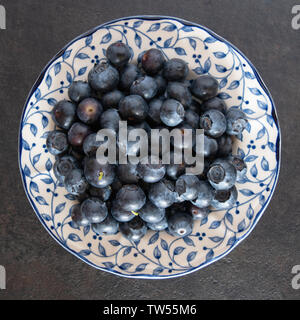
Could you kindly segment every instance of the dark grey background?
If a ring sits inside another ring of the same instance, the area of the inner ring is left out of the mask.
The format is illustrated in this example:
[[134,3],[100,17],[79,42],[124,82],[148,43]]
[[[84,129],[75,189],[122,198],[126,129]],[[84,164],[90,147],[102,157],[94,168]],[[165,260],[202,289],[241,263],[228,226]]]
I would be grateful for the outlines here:
[[[300,1],[262,0],[220,0],[216,1],[200,0],[84,0],[47,1],[33,0],[1,0],[7,11],[7,30],[0,30],[0,155],[0,264],[7,268],[7,291],[0,291],[0,299],[291,299],[299,299],[300,292],[291,288],[291,268],[300,263],[299,210],[299,155],[300,61],[300,30],[296,31],[291,28],[291,8]],[[257,67],[273,96],[277,109],[282,132],[282,162],[280,178],[273,198],[264,215],[250,236],[226,257],[202,270],[180,278],[158,281],[124,279],[92,268],[67,252],[50,237],[36,217],[24,193],[18,169],[17,154],[17,143],[20,117],[26,97],[43,67],[64,45],[80,34],[104,22],[121,17],[150,14],[175,16],[201,24],[211,29],[237,46]]]

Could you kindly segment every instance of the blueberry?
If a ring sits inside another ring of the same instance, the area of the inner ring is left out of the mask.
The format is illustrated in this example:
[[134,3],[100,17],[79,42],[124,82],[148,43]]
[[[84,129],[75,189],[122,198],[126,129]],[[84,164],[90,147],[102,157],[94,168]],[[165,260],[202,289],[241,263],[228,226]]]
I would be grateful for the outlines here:
[[68,90],[68,93],[69,97],[73,102],[78,103],[92,95],[92,90],[88,83],[83,81],[73,81],[71,85]]
[[108,201],[111,196],[112,192],[112,188],[109,186],[102,188],[95,188],[97,187],[90,186],[89,190],[89,194],[93,197],[97,197],[98,198],[102,201],[104,202]]
[[166,90],[167,86],[167,82],[162,75],[159,74],[155,76],[154,79],[156,81],[157,87],[157,96],[164,94],[164,93]]
[[160,118],[163,123],[168,126],[173,127],[177,126],[179,124],[184,120],[185,112],[184,108],[181,103],[176,100],[172,99],[167,99],[163,104],[161,108]]
[[60,158],[58,158],[54,164],[53,168],[55,177],[57,178],[60,183],[64,183],[66,175],[68,175],[73,169],[78,168],[79,168],[79,165],[76,159],[73,157],[69,155],[65,155]]
[[217,94],[219,85],[217,80],[213,77],[209,75],[201,75],[193,81],[191,88],[192,93],[198,98],[203,101],[214,98]]
[[234,166],[237,172],[237,182],[238,182],[243,179],[243,178],[247,172],[247,167],[246,163],[240,156],[236,155],[230,155],[227,160]]
[[213,138],[206,135],[204,135],[204,157],[212,157],[216,155],[218,151],[218,144],[217,140]]
[[156,99],[151,100],[149,104],[149,110],[148,115],[155,123],[160,124],[161,122],[160,115],[160,111],[163,104],[163,100],[158,98],[154,98]]
[[[145,182],[150,183],[155,183],[159,181],[165,176],[166,170],[165,166],[163,165],[161,161],[158,157],[153,156],[151,157],[147,157],[146,159],[142,159],[139,163],[137,167],[137,172],[140,178],[142,178]],[[158,164],[153,163],[154,161]],[[149,163],[144,163],[144,162],[148,162]]]
[[187,109],[185,112],[185,117],[184,121],[192,127],[192,128],[197,129],[199,128],[199,124],[200,118],[198,114],[190,109]]
[[75,148],[79,149],[83,147],[84,139],[85,141],[86,137],[92,133],[89,127],[83,123],[77,122],[75,123],[74,123],[68,132],[68,140],[71,146],[75,147]]
[[242,133],[245,128],[246,128],[248,120],[244,112],[239,109],[233,108],[228,111],[226,116],[227,122],[227,134],[236,136]]
[[155,231],[162,231],[167,229],[168,227],[168,222],[166,217],[165,216],[162,220],[156,223],[147,223],[147,227],[152,230]]
[[81,205],[81,213],[86,216],[90,223],[99,223],[103,222],[106,218],[108,214],[108,211],[105,203],[98,199],[98,198],[93,197],[85,200]]
[[132,122],[141,122],[146,119],[148,111],[148,106],[146,102],[141,96],[137,95],[129,95],[120,101],[119,107],[119,111],[121,116],[124,120],[128,120]]
[[94,68],[89,72],[88,79],[90,85],[93,89],[102,93],[105,93],[110,91],[116,88],[118,84],[119,80],[119,74],[117,70],[108,63],[109,62],[105,60],[94,66]]
[[217,209],[219,210],[223,210],[228,209],[234,206],[236,202],[238,197],[238,193],[236,188],[234,185],[231,189],[227,190],[217,190],[215,193],[214,198],[212,202],[212,206]]
[[217,190],[224,190],[229,189],[234,186],[235,182],[236,182],[237,172],[235,168],[229,161],[222,159],[217,159],[212,163],[208,172],[207,175],[209,183]]
[[66,152],[68,148],[68,141],[67,136],[64,132],[60,131],[53,131],[49,133],[49,134],[46,141],[46,145],[49,152],[53,155],[58,155],[62,154]]
[[84,164],[84,173],[87,180],[91,185],[97,188],[104,188],[110,185],[111,185],[114,180],[115,176],[115,169],[113,165],[109,164],[101,164],[94,158],[87,158]]
[[65,180],[65,187],[68,192],[74,195],[76,195],[83,194],[88,188],[88,183],[83,174],[82,170],[78,169],[74,169],[66,175]]
[[104,111],[100,117],[100,126],[101,128],[110,129],[117,133],[119,129],[119,123],[121,120],[120,116],[117,110],[115,109],[107,109],[109,110]]
[[120,101],[124,98],[124,94],[121,91],[117,90],[113,90],[113,91],[106,93],[102,98],[102,103],[103,107],[107,109],[112,108],[116,108],[117,110]]
[[165,216],[165,209],[156,207],[151,201],[147,201],[145,205],[139,210],[139,217],[144,221],[148,223],[157,223],[161,221]]
[[124,185],[118,192],[116,196],[116,200],[118,205],[122,207],[125,210],[130,211],[134,211],[136,212],[143,207],[146,201],[146,197],[143,191],[139,186],[132,184],[127,184],[129,185]]
[[192,200],[192,204],[199,208],[203,208],[208,207],[211,203],[213,199],[214,194],[214,190],[213,189],[207,181],[200,181],[200,183],[198,187],[198,190],[196,199],[193,202]]
[[149,76],[143,76],[145,77],[141,77],[134,81],[130,89],[131,96],[132,95],[139,95],[146,100],[150,100],[156,96],[158,89],[157,83],[156,83],[155,79]]
[[104,221],[100,223],[92,224],[92,230],[98,235],[113,235],[117,233],[119,229],[119,223],[110,215],[108,215]]
[[135,214],[130,211],[127,211],[125,210],[121,207],[115,203],[114,202],[111,211],[111,213],[114,219],[119,222],[128,222],[134,219],[135,218]]
[[208,207],[202,208],[198,208],[197,206],[193,205],[191,205],[189,210],[193,218],[193,220],[202,220],[206,218],[208,218],[207,217],[211,211]]
[[79,103],[77,110],[77,115],[80,120],[84,123],[89,125],[95,123],[99,118],[103,111],[103,107],[99,101],[93,98],[86,98]]
[[75,121],[76,117],[76,105],[73,103],[66,100],[62,100],[64,101],[59,101],[54,107],[52,110],[51,115],[52,113],[52,118],[56,125],[60,127],[62,129],[68,130],[72,125]]
[[164,67],[165,59],[163,53],[159,50],[154,48],[145,52],[143,56],[141,61],[142,65],[142,67],[147,74],[154,75],[158,73]]
[[225,157],[232,153],[233,143],[232,138],[226,134],[223,135],[217,139],[218,145],[218,156],[223,157]]
[[188,74],[188,72],[189,72],[187,63],[181,59],[177,58],[173,58],[165,62],[163,73],[164,77],[169,81],[177,81],[184,80]]
[[121,164],[119,165],[117,170],[119,179],[124,183],[127,184],[129,184],[134,183],[132,184],[138,183],[139,179],[138,173],[137,170],[137,165],[128,163],[129,164]]
[[224,114],[219,111],[215,109],[213,109],[206,111],[200,118],[200,127],[204,130],[206,134],[212,137],[217,138],[223,135],[226,130],[227,126],[226,118],[225,118]]
[[185,200],[193,200],[197,197],[198,191],[200,185],[200,181],[196,176],[192,175],[182,175],[176,182],[176,191],[179,195],[181,197]]
[[144,237],[147,231],[147,227],[145,223],[139,217],[135,217],[134,219],[128,222],[120,224],[120,230],[123,235],[127,240],[132,241],[137,241]]
[[167,91],[168,97],[173,99],[177,100],[185,107],[189,106],[192,102],[192,97],[191,93],[188,88],[184,83],[178,82],[169,82],[168,86],[167,87]]
[[169,207],[174,203],[176,198],[176,194],[174,186],[169,180],[165,179],[164,180],[157,182],[159,183],[152,184],[149,190],[148,196],[154,205],[160,208],[165,208]]
[[207,111],[211,109],[215,109],[223,113],[224,114],[226,114],[226,110],[227,110],[225,102],[221,99],[217,97],[215,97],[213,98],[208,100],[203,103],[202,106],[203,111]]
[[97,141],[97,134],[95,133],[93,133],[91,134],[85,138],[83,145],[83,150],[86,156],[91,157],[96,156],[96,155],[98,148],[105,142],[99,141]]
[[90,225],[90,223],[89,221],[84,214],[82,214],[80,205],[78,204],[76,204],[70,209],[72,221],[77,225],[80,227],[85,227]]
[[130,89],[134,81],[141,76],[141,75],[140,71],[136,65],[132,64],[128,64],[127,66],[123,68],[120,72],[120,88],[125,91],[130,91]]
[[168,230],[171,235],[175,237],[183,237],[187,236],[191,234],[193,230],[193,219],[190,213],[179,211],[175,213],[177,214],[170,214],[167,219],[168,221]]
[[107,59],[115,66],[117,67],[121,67],[127,64],[131,56],[130,48],[125,44],[121,42],[116,42],[112,44],[107,48],[106,55]]

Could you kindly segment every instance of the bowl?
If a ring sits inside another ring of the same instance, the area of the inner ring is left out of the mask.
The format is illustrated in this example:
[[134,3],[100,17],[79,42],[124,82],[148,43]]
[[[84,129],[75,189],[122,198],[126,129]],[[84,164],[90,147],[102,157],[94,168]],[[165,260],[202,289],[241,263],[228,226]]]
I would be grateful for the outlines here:
[[[227,41],[203,26],[172,17],[150,16],[139,16],[118,19],[104,24],[76,38],[58,53],[46,66],[31,90],[25,105],[21,120],[19,142],[19,166],[26,194],[39,220],[52,237],[67,250],[83,261],[96,268],[121,276],[133,278],[162,279],[181,276],[203,268],[225,256],[249,235],[261,217],[270,201],[278,179],[280,163],[280,131],[275,106],[268,90],[253,65],[240,51]],[[77,202],[64,188],[59,186],[53,173],[53,166],[55,159],[48,151],[45,144],[47,135],[55,127],[51,117],[51,110],[57,101],[68,98],[68,88],[73,80],[86,79],[89,71],[95,63],[104,58],[107,47],[112,43],[120,40],[128,44],[132,50],[132,59],[135,63],[142,52],[151,48],[160,48],[167,58],[181,58],[188,62],[190,70],[189,79],[205,73],[213,75],[219,82],[220,96],[226,103],[228,108],[235,107],[241,108],[247,115],[249,122],[242,135],[235,139],[234,146],[235,153],[243,157],[248,167],[247,174],[237,184],[238,200],[233,207],[227,210],[215,210],[205,219],[196,222],[192,234],[184,238],[174,238],[165,232],[157,232],[149,231],[143,239],[135,243],[128,241],[119,234],[99,237],[88,227],[78,229],[72,222],[69,209]]]

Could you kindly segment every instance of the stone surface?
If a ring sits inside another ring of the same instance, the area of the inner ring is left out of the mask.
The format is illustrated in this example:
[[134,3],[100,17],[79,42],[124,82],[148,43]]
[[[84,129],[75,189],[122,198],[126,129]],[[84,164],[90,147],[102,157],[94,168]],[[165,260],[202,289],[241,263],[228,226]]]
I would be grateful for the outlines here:
[[[63,1],[55,0],[43,2],[36,0],[1,0],[7,11],[7,30],[0,30],[0,104],[1,108],[0,143],[1,156],[0,167],[1,180],[0,185],[1,208],[0,213],[0,264],[7,268],[7,290],[0,291],[0,299],[99,299],[103,300],[150,299],[299,299],[300,292],[291,288],[292,267],[300,262],[300,211],[298,202],[300,192],[298,156],[300,152],[299,138],[300,64],[300,32],[291,28],[291,10],[296,1],[267,0],[261,1],[244,0],[200,1],[184,0],[158,0],[154,1],[122,0],[122,7],[114,6],[110,0],[67,0]],[[52,239],[37,219],[24,193],[19,173],[17,159],[18,149],[17,145],[19,125],[22,109],[28,93],[43,67],[65,44],[80,34],[104,22],[120,17],[143,14],[154,14],[175,16],[204,25],[224,37],[244,52],[259,70],[275,101],[282,132],[282,162],[280,178],[273,198],[265,213],[250,236],[226,257],[202,270],[180,278],[159,281],[125,279],[94,269],[67,252]]]

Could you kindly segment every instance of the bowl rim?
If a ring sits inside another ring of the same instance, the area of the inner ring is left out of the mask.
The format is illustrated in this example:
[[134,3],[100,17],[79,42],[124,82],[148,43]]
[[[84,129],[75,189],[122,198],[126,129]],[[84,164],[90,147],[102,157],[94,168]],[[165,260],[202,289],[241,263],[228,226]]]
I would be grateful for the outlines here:
[[[269,91],[256,68],[243,52],[236,47],[230,42],[217,34],[205,26],[176,17],[160,15],[136,15],[134,16],[129,16],[116,19],[103,23],[78,36],[64,46],[46,65],[41,72],[31,89],[26,99],[23,109],[20,121],[18,139],[18,164],[22,180],[23,187],[26,195],[36,215],[41,223],[53,239],[54,239],[65,249],[70,253],[94,268],[125,278],[142,279],[167,279],[180,277],[192,273],[205,267],[221,259],[227,255],[245,239],[249,236],[262,216],[270,202],[274,194],[275,189],[278,182],[281,164],[281,131],[274,101]],[[53,62],[63,55],[67,48],[79,40],[93,34],[100,29],[110,24],[126,20],[133,20],[131,19],[150,20],[171,20],[179,22],[184,25],[199,28],[207,32],[216,39],[225,43],[230,46],[246,60],[254,73],[255,77],[270,100],[272,108],[272,117],[278,130],[278,134],[276,142],[276,154],[277,170],[272,189],[267,200],[257,214],[249,230],[241,237],[228,249],[223,253],[215,257],[211,260],[182,273],[171,275],[156,276],[149,274],[124,274],[115,270],[110,270],[99,266],[89,261],[71,249],[65,244],[59,241],[49,229],[48,229],[40,215],[39,211],[30,197],[26,187],[24,173],[21,167],[22,145],[21,146],[22,130],[22,124],[25,112],[31,97],[43,80],[49,68]]]

